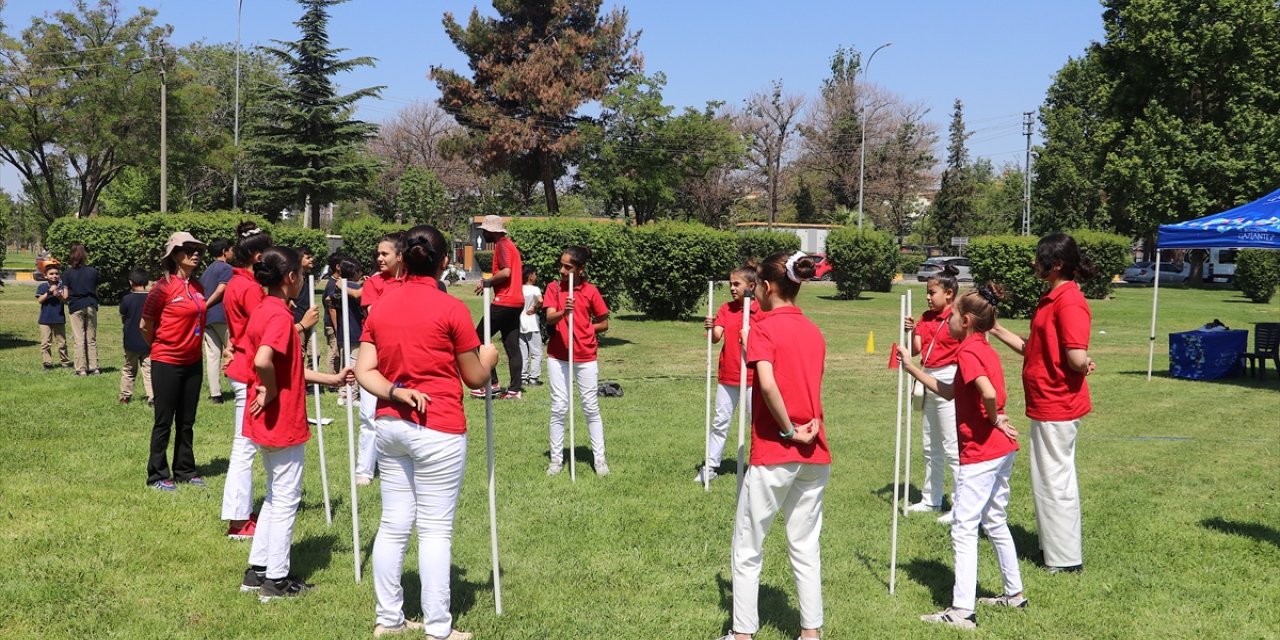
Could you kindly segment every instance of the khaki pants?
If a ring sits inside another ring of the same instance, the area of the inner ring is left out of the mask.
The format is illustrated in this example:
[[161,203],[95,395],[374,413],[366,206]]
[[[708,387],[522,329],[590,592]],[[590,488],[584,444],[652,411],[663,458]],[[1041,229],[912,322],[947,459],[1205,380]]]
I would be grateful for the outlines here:
[[69,366],[71,362],[68,356],[65,328],[65,324],[54,324],[48,325],[40,324],[42,360],[45,365],[53,365],[52,348],[55,342],[61,366]]
[[324,333],[326,340],[327,351],[325,365],[322,371],[330,373],[337,373],[339,369],[337,366],[340,356],[340,348],[334,328],[330,327],[324,327]]
[[140,368],[146,395],[150,399],[154,399],[151,372],[151,362],[149,357],[139,352],[124,351],[124,363],[121,371],[120,398],[127,399],[132,398],[136,378]]
[[96,341],[97,329],[97,307],[87,307],[71,314],[72,318],[71,324],[74,347],[74,363],[77,374],[99,369],[98,352]]
[[212,323],[205,326],[202,339],[204,351],[206,380],[208,384],[210,397],[219,398],[222,394],[221,386],[222,378],[222,354],[228,342],[228,327],[226,323]]

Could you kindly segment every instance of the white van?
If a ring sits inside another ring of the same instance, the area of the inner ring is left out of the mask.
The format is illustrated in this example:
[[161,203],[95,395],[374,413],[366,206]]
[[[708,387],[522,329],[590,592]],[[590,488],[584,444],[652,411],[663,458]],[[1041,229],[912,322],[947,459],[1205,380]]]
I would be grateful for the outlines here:
[[1236,264],[1236,260],[1239,250],[1234,248],[1217,248],[1208,250],[1209,257],[1205,264],[1204,280],[1208,282],[1223,283],[1229,283],[1233,281]]

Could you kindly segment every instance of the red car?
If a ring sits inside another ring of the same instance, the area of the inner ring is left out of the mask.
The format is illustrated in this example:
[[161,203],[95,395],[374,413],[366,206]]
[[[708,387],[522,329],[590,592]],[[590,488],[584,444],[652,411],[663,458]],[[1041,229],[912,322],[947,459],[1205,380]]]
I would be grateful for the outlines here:
[[833,268],[830,262],[828,261],[825,253],[815,253],[810,256],[815,260],[816,266],[815,275],[811,280],[826,281],[831,281],[833,278]]

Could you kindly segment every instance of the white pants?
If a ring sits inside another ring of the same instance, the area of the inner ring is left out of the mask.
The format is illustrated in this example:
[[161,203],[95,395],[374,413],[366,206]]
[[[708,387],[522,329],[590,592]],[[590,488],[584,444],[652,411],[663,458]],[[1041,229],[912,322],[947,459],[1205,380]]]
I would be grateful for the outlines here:
[[234,436],[225,480],[221,519],[235,521],[248,519],[252,516],[254,495],[253,484],[253,463],[259,447],[243,435],[242,431],[248,385],[231,379],[230,383],[235,394]]
[[[942,506],[944,497],[945,473],[949,468],[954,490],[955,479],[959,474],[958,444],[954,401],[945,399],[926,390],[924,395],[922,415],[922,450],[925,460],[925,474],[922,486],[922,502],[928,505]],[[925,369],[926,373],[935,377],[938,381],[950,384],[955,379],[956,365],[949,365],[944,367]],[[955,498],[953,494],[950,500],[954,506]]]
[[979,524],[985,530],[995,549],[1003,580],[1004,595],[1015,595],[1023,591],[1015,545],[1007,523],[1006,510],[1010,494],[1009,481],[1017,452],[1012,452],[1001,458],[961,466],[955,484],[955,499],[951,532],[955,557],[955,578],[952,607],[971,610],[975,607],[978,566]]
[[224,322],[207,324],[204,329],[202,338],[205,361],[206,380],[209,387],[210,397],[220,398],[222,394],[222,362],[223,352],[228,342],[228,325]]
[[465,435],[437,432],[398,418],[382,417],[377,420],[378,465],[382,473],[381,494],[383,511],[372,553],[377,622],[387,627],[398,627],[405,619],[403,611],[404,596],[401,581],[405,556],[413,526],[417,525],[419,542],[418,556],[424,629],[429,636],[446,637],[451,634],[450,590],[451,544],[454,520],[464,474],[467,444]]
[[[717,387],[715,399],[715,416],[712,424],[711,433],[708,445],[708,463],[713,471],[718,468],[721,462],[728,435],[730,425],[739,401],[740,386],[720,383]],[[746,405],[747,415],[747,422],[750,423],[750,402]],[[751,397],[751,387],[747,387],[747,398]]]
[[[598,366],[596,361],[574,363],[574,381],[578,389],[582,410],[587,422],[591,446],[595,459],[602,461],[605,457],[604,427],[598,404]],[[551,404],[550,427],[550,460],[555,463],[563,463],[563,454],[566,418],[568,411],[568,384],[569,366],[567,362],[548,357],[548,377],[550,385]]]
[[528,380],[539,380],[541,375],[543,352],[541,333],[537,332],[526,333],[522,332],[520,336],[520,344],[523,367],[522,369],[524,378]]
[[375,475],[377,456],[377,428],[375,417],[378,399],[376,395],[356,385],[351,388],[351,396],[359,395],[359,429],[357,449],[356,474],[370,478]]
[[254,536],[249,558],[249,565],[266,566],[266,577],[275,581],[288,576],[290,568],[290,550],[297,510],[301,500],[305,445],[297,445],[288,447],[259,447],[266,475],[266,495]]
[[783,514],[789,553],[797,590],[802,629],[820,629],[823,625],[823,605],[821,579],[820,537],[823,515],[823,495],[830,476],[830,465],[789,463],[777,465],[749,466],[739,495],[732,544],[733,596],[733,633],[755,634],[760,628],[757,602],[765,538],[780,509]]
[[1075,464],[1075,444],[1080,421],[1046,422],[1031,420],[1031,483],[1040,544],[1046,565],[1052,567],[1070,567],[1082,564],[1081,508]]

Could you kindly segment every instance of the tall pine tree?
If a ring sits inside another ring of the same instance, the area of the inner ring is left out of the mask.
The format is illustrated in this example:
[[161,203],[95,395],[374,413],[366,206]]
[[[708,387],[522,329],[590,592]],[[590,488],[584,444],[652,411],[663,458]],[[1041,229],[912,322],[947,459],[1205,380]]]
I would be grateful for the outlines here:
[[947,165],[942,175],[940,189],[934,201],[931,214],[937,244],[944,247],[949,246],[951,237],[962,235],[965,217],[973,212],[976,190],[970,166],[966,141],[971,134],[966,131],[963,116],[963,103],[956,98],[949,130]]
[[328,8],[347,0],[298,0],[306,11],[295,24],[302,33],[298,41],[274,41],[279,47],[263,49],[284,68],[287,84],[269,91],[268,103],[276,105],[277,111],[257,133],[252,151],[262,162],[266,175],[263,185],[252,194],[266,214],[273,218],[283,207],[307,206],[309,227],[319,228],[321,206],[341,199],[364,196],[377,167],[376,161],[364,153],[364,145],[377,131],[376,125],[351,118],[355,103],[362,98],[379,96],[382,87],[365,88],[339,96],[332,79],[335,74],[375,63],[373,58],[363,56],[342,61],[338,56],[347,50],[330,46],[327,30]]

